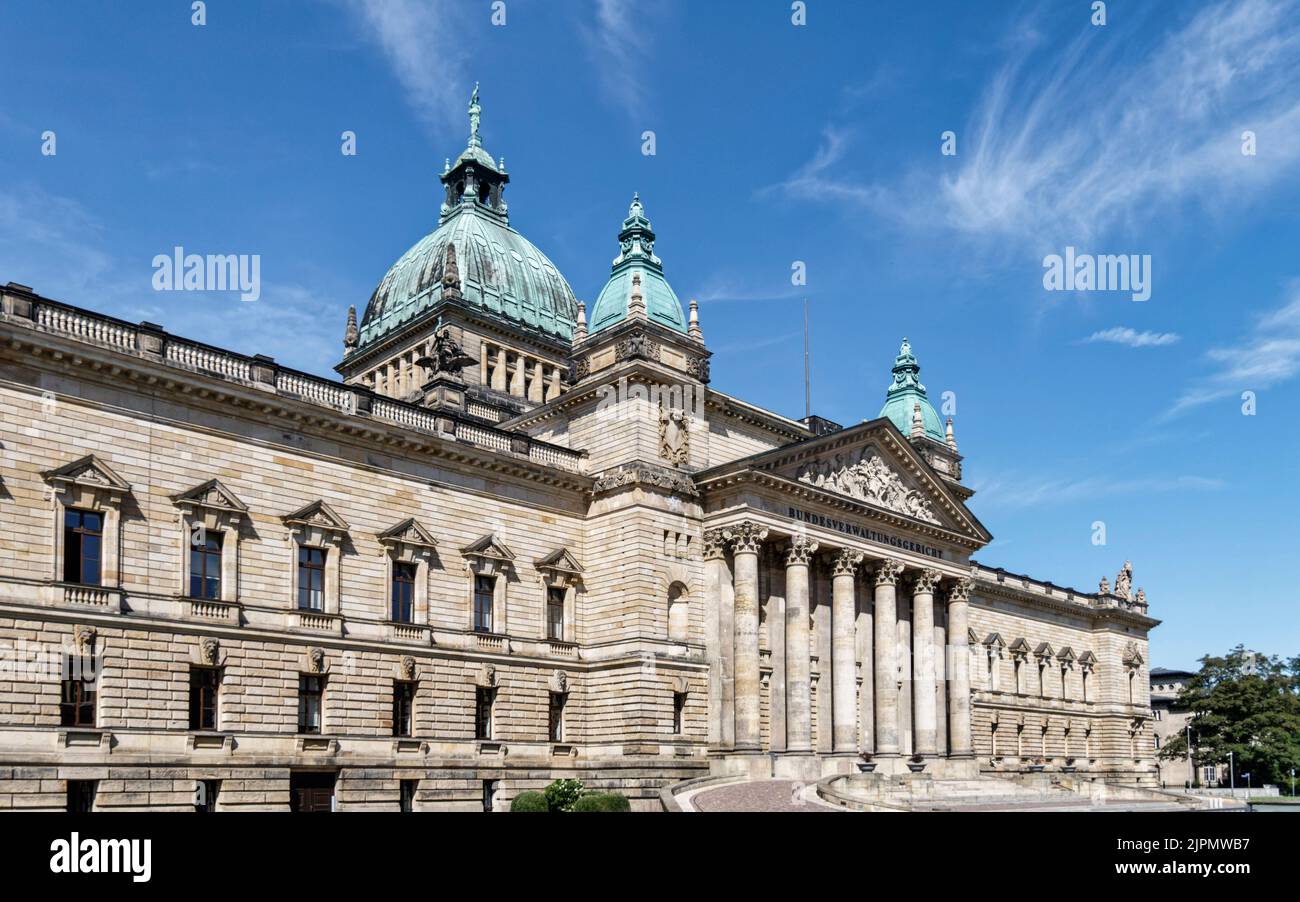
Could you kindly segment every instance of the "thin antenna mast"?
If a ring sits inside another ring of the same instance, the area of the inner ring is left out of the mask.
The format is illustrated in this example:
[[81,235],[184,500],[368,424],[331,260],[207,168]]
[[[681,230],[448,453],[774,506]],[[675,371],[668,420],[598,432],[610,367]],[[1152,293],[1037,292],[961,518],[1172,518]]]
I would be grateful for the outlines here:
[[809,315],[808,300],[804,297],[804,366],[805,388],[805,410],[806,418],[811,418],[811,379],[810,370]]

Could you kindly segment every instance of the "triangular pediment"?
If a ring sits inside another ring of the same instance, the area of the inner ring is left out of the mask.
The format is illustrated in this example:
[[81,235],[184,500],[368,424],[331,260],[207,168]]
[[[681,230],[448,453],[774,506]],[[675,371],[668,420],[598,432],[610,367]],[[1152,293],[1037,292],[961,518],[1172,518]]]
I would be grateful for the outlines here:
[[983,642],[984,645],[993,648],[1001,649],[1006,647],[1006,643],[998,632],[993,632],[988,635]]
[[468,557],[476,557],[508,562],[513,561],[515,557],[514,553],[496,538],[494,534],[489,533],[467,546],[461,549],[461,555]]
[[55,469],[42,472],[42,476],[47,482],[55,484],[73,484],[106,490],[117,493],[125,493],[130,491],[130,485],[94,454],[90,454]]
[[948,481],[939,475],[887,418],[878,418],[850,428],[820,436],[717,467],[696,476],[702,484],[714,473],[720,475],[748,468],[792,482],[791,491],[824,493],[924,525],[961,535],[973,548],[985,544],[993,538],[965,505],[963,499]]
[[1051,658],[1054,654],[1054,650],[1047,641],[1038,645],[1034,651],[1035,656],[1041,658]]
[[1095,654],[1091,650],[1086,650],[1078,657],[1078,662],[1082,665],[1095,665],[1097,661]]
[[571,555],[567,549],[561,547],[535,562],[537,569],[548,570],[571,574],[581,574],[583,569],[577,560]]
[[317,500],[283,517],[283,521],[286,525],[295,526],[308,526],[330,531],[343,533],[348,531],[349,525],[323,500]]
[[378,534],[378,538],[382,544],[396,543],[429,548],[436,547],[437,541],[428,530],[423,527],[415,518],[411,517],[401,521]]
[[1023,638],[1017,638],[1008,646],[1008,651],[1014,655],[1023,656],[1027,655],[1030,651],[1030,647],[1027,641]]
[[246,513],[248,508],[238,497],[218,480],[214,478],[181,493],[171,496],[173,503],[179,506],[191,506],[199,508]]
[[1067,664],[1075,662],[1076,658],[1075,654],[1069,646],[1065,646],[1057,652],[1057,658],[1063,663]]

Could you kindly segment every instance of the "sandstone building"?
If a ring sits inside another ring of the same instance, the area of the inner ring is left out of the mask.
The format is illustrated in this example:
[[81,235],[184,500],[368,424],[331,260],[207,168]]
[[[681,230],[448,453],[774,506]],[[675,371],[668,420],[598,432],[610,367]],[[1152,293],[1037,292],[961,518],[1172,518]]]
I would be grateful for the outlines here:
[[0,330],[0,809],[502,809],[515,794],[564,776],[628,794],[636,808],[654,808],[659,787],[715,771],[810,777],[859,769],[961,774],[1058,771],[1129,783],[1156,782],[1146,658],[1151,617],[1126,564],[1114,586],[1088,594],[973,562],[991,536],[971,511],[951,422],[940,422],[904,340],[879,417],[845,428],[816,417],[796,421],[710,388],[710,353],[694,302],[684,309],[670,285],[639,197],[620,226],[610,279],[586,307],[551,261],[511,226],[504,191],[510,176],[482,147],[475,98],[468,146],[440,175],[446,193],[438,226],[392,265],[358,321],[350,311],[337,382],[47,298],[13,282],[4,288]]

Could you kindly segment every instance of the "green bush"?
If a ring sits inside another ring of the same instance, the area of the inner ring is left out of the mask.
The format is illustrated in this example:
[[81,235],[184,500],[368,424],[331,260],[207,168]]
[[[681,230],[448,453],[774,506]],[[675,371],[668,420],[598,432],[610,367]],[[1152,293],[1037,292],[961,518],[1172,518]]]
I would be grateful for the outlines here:
[[592,792],[584,795],[575,802],[572,808],[574,812],[591,811],[626,812],[631,810],[629,801],[625,796],[619,793],[600,793]]
[[545,812],[549,810],[546,798],[540,791],[527,791],[520,794],[513,799],[510,808],[510,812]]
[[545,788],[544,795],[548,810],[555,812],[572,811],[575,803],[582,797],[584,790],[584,785],[581,780],[571,779],[561,779],[554,781]]

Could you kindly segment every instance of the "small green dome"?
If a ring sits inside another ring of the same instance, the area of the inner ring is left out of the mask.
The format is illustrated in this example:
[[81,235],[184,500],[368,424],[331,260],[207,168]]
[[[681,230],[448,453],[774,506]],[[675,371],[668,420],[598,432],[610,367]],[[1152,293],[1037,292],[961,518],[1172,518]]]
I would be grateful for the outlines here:
[[919,365],[913,355],[908,340],[904,338],[893,368],[893,381],[887,392],[887,399],[880,413],[880,417],[888,417],[904,436],[910,436],[915,405],[919,403],[922,420],[926,436],[941,442],[945,442],[945,431],[939,416],[928,399],[924,385],[919,382]]
[[687,323],[679,300],[664,276],[661,261],[653,252],[655,236],[638,196],[634,196],[628,215],[619,234],[620,253],[613,262],[611,276],[595,301],[589,320],[591,334],[626,320],[634,286],[634,276],[639,276],[641,297],[649,320],[682,333],[687,333]]

